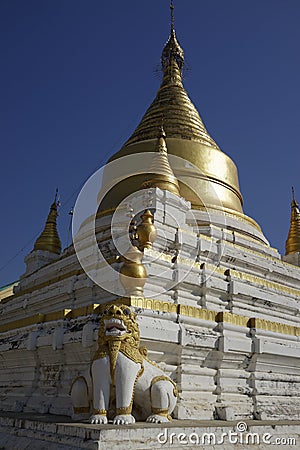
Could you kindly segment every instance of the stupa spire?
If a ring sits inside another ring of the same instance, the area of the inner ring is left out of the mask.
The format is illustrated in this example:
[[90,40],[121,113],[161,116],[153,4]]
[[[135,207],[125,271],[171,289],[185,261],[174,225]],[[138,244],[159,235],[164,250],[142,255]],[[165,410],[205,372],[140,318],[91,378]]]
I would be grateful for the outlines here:
[[174,5],[173,0],[171,0],[170,3],[171,19],[171,32],[175,27],[174,12]]
[[171,24],[169,37],[162,51],[161,58],[161,66],[163,74],[163,80],[155,98],[143,117],[140,123],[132,135],[124,146],[150,139],[156,139],[157,135],[157,130],[160,125],[161,117],[164,116],[164,127],[167,134],[168,138],[177,138],[192,141],[196,141],[219,150],[218,146],[208,133],[198,112],[188,96],[182,82],[182,75],[184,64],[184,52],[177,39],[174,20],[174,4],[172,0],[170,4],[171,16]]
[[164,47],[162,52],[161,59],[162,70],[164,74],[163,85],[165,84],[172,83],[182,85],[182,74],[184,63],[184,53],[178,41],[176,36],[174,14],[174,5],[172,0],[170,4],[171,16],[171,26],[170,35],[167,42]]
[[44,229],[40,235],[37,239],[34,246],[34,251],[38,250],[47,251],[57,254],[61,254],[61,242],[58,234],[57,227],[57,221],[59,201],[58,200],[58,190],[56,190],[55,197],[50,209],[46,222]]
[[286,244],[286,255],[294,253],[300,252],[300,213],[299,206],[295,198],[295,192],[292,186],[292,195],[291,210],[291,214],[290,227]]

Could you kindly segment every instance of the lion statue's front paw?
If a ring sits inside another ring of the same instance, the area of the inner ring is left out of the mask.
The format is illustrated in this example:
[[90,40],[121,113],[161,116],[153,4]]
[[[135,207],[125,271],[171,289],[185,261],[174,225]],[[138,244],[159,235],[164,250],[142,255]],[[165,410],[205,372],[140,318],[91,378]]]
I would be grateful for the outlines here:
[[90,423],[95,424],[107,424],[108,422],[106,415],[95,414],[90,417]]
[[135,423],[135,418],[130,414],[118,415],[113,419],[113,424],[117,425],[121,425]]
[[168,422],[170,421],[168,417],[167,416],[163,416],[158,414],[151,414],[146,420],[146,422],[155,423],[163,423]]

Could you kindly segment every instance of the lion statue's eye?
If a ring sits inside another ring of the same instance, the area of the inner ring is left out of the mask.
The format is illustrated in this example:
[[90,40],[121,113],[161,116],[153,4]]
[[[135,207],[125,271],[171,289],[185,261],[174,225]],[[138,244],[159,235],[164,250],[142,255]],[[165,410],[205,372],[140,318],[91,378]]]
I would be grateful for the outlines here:
[[126,308],[127,309],[123,309],[125,310],[123,311],[125,315],[130,315],[131,312],[130,309]]
[[106,315],[108,311],[106,308],[102,313],[104,315]]

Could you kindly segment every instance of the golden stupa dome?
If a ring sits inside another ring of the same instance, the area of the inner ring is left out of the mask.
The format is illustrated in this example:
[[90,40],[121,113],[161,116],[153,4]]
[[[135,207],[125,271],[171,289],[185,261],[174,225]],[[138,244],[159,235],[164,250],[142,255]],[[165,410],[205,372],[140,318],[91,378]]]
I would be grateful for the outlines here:
[[[162,121],[166,136],[166,143],[169,155],[175,155],[191,163],[178,168],[175,174],[179,179],[180,195],[191,202],[193,209],[218,209],[247,219],[258,227],[253,220],[244,216],[242,206],[243,202],[239,187],[237,168],[229,156],[223,153],[207,131],[199,114],[189,97],[182,83],[182,74],[184,63],[184,53],[177,39],[174,27],[173,12],[170,36],[162,52],[161,63],[163,74],[163,80],[154,100],[142,118],[140,123],[131,136],[123,146],[108,162],[115,160],[121,157],[140,153],[156,151],[158,135]],[[100,211],[116,207],[127,195],[141,188],[144,179],[140,174],[115,185],[110,183],[113,187],[101,202]],[[197,170],[193,169],[193,164]],[[188,183],[183,182],[188,179]]]

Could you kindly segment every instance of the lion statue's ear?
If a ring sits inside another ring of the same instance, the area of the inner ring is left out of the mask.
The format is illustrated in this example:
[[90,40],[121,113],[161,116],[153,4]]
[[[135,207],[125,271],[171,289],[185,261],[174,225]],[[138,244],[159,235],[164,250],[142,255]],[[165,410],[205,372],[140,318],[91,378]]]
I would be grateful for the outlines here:
[[132,315],[133,311],[132,310],[129,306],[123,305],[122,306],[122,310],[125,316],[129,316]]
[[125,305],[121,305],[122,310],[124,315],[129,317],[130,315],[132,319],[135,319],[137,315],[135,312],[135,308],[133,306]]
[[135,320],[137,316],[137,314],[136,309],[133,307],[131,309],[132,316]]

